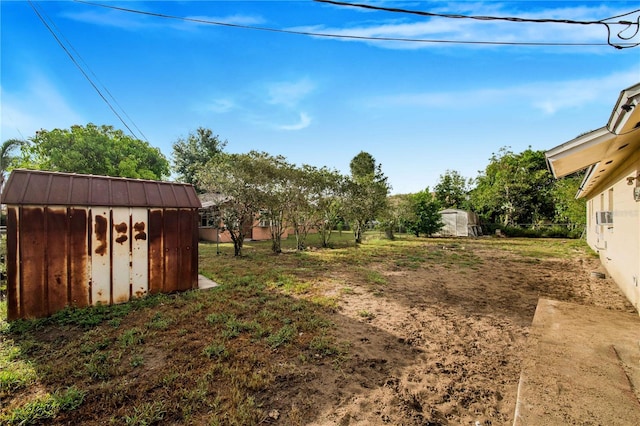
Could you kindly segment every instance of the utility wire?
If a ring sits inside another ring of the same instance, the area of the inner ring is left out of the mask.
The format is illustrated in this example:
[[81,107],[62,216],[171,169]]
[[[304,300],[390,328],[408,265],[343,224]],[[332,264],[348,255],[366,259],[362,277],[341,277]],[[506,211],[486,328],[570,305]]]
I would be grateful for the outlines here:
[[[363,36],[323,33],[305,31],[289,30],[229,23],[202,19],[198,18],[191,18],[133,9],[97,3],[81,0],[73,0],[76,2],[92,6],[155,17],[166,19],[171,19],[203,24],[270,32],[328,38],[373,41],[383,41],[443,44],[493,45],[539,46],[602,46],[611,45],[611,43],[570,43],[548,42],[512,42],[490,41],[474,41],[431,39],[420,39],[388,37]],[[634,47],[640,44],[620,43],[626,47]],[[623,47],[613,46],[619,48]]]
[[39,11],[31,0],[28,0],[28,2],[38,17],[64,51],[86,79],[115,115],[129,131],[132,136],[137,139],[140,139],[133,131],[101,91],[67,48]]
[[[397,8],[378,6],[368,4],[352,3],[333,0],[314,0],[315,2],[324,3],[340,6],[354,7],[387,12],[411,14],[422,16],[456,19],[467,19],[485,21],[501,21],[523,23],[553,23],[583,25],[597,25],[604,26],[607,31],[607,44],[618,49],[637,47],[640,43],[622,43],[614,44],[611,40],[612,25],[621,25],[625,27],[616,34],[619,39],[627,41],[632,39],[638,35],[640,30],[640,15],[636,18],[636,22],[627,21],[605,22],[615,19],[629,16],[640,11],[640,9],[623,14],[597,21],[584,21],[565,19],[552,19],[544,18],[536,19],[530,18],[508,17],[484,16],[453,14],[445,14]],[[625,32],[634,27],[636,27],[631,36],[623,36]]]
[[[148,143],[150,143],[146,136],[131,117],[127,113],[114,96],[94,72],[78,51],[74,47],[72,43],[68,40],[57,26],[51,17],[47,15],[45,11],[41,8],[40,9],[46,19],[52,24],[56,31],[75,54],[80,60],[84,66],[99,84],[106,93],[117,106],[119,109],[144,139]],[[133,136],[139,139],[135,134]]]

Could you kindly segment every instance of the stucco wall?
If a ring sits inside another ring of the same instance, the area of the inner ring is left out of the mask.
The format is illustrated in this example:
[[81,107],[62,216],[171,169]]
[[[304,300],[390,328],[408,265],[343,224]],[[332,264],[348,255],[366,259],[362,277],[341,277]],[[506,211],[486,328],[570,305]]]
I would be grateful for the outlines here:
[[[599,253],[600,258],[607,271],[612,277],[627,297],[640,313],[640,201],[634,201],[634,188],[640,184],[636,179],[630,186],[627,182],[627,178],[636,177],[640,171],[640,152],[636,152],[630,156],[625,163],[621,164],[613,178],[604,182],[590,194],[587,203],[587,241],[591,248]],[[596,225],[596,211],[613,211],[613,225]]]

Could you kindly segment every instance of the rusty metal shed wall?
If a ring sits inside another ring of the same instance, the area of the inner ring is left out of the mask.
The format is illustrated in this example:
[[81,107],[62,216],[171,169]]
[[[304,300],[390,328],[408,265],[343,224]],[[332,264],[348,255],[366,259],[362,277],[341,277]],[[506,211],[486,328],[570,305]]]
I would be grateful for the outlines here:
[[122,303],[151,293],[169,293],[197,288],[198,276],[198,235],[199,215],[197,209],[151,209],[131,207],[23,206],[9,205],[7,211],[7,285],[8,319],[45,317],[69,306],[84,307],[89,305]]
[[7,206],[7,283],[8,319],[45,317],[69,306],[81,307],[103,303],[109,304],[124,302],[148,293],[166,293],[197,288],[198,274],[198,249],[199,201],[192,185],[63,173],[17,170],[12,172],[5,189],[3,201]]
[[188,184],[134,179],[33,170],[15,169],[11,174],[6,184],[2,197],[2,203],[9,205],[60,205],[87,206],[127,207],[190,208],[199,208],[201,204],[193,186]]

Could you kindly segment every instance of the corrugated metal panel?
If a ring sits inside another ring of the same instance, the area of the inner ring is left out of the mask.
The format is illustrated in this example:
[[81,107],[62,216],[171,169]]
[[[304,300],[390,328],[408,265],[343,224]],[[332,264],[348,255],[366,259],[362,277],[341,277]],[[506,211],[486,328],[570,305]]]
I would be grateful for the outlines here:
[[55,172],[17,169],[12,172],[6,184],[3,195],[3,203],[14,205],[41,205],[131,207],[192,208],[199,208],[201,204],[192,185],[177,183],[88,175]]
[[70,305],[78,307],[84,307],[90,305],[90,272],[89,233],[89,209],[69,207],[68,211],[69,221],[69,250],[68,254],[69,268]]
[[6,248],[7,288],[7,311],[8,320],[14,320],[22,317],[22,313],[20,307],[21,303],[20,292],[20,284],[21,280],[19,264],[19,240],[18,236],[19,214],[19,210],[16,208],[7,207],[7,244]]
[[149,211],[149,230],[148,234],[149,242],[148,248],[149,252],[149,293],[155,294],[163,291],[164,263],[163,230],[163,213],[162,209],[153,209]]
[[89,208],[77,206],[8,206],[7,231],[8,319],[43,317],[69,306],[80,306],[119,303],[150,293],[182,291],[197,287],[198,255],[197,251],[199,218],[197,209],[157,209],[99,206]]
[[129,208],[117,208],[113,207],[111,211],[112,218],[111,229],[111,269],[112,273],[111,294],[112,303],[122,303],[130,300],[130,267],[131,263],[130,258],[130,215]]
[[19,260],[21,283],[20,289],[21,317],[43,317],[48,315],[48,294],[46,286],[46,249],[45,218],[44,209],[40,207],[22,209],[19,220],[22,225],[20,232],[20,251]]
[[110,212],[108,207],[92,207],[91,212],[92,221],[91,238],[91,302],[94,306],[99,303],[104,304],[111,304],[111,299],[110,295],[111,271],[110,246],[111,240],[109,236],[110,224]]
[[64,206],[54,208],[45,208],[46,248],[45,247],[46,259],[46,266],[47,272],[45,286],[47,290],[47,294],[48,304],[47,309],[49,314],[60,310],[67,306],[69,293],[68,288],[68,270],[67,257],[68,249],[67,210]]
[[133,298],[142,297],[148,293],[148,238],[147,234],[148,230],[148,213],[146,209],[132,209],[131,216],[131,229],[132,233],[131,242],[131,290]]

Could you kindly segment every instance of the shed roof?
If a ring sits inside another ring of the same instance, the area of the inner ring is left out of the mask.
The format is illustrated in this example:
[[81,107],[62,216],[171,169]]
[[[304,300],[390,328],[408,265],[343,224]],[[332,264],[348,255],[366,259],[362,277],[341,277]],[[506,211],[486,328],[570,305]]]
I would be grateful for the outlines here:
[[2,195],[3,204],[26,205],[64,205],[87,206],[197,208],[202,206],[193,186],[189,184],[145,180],[115,177],[20,169],[12,170]]

